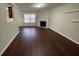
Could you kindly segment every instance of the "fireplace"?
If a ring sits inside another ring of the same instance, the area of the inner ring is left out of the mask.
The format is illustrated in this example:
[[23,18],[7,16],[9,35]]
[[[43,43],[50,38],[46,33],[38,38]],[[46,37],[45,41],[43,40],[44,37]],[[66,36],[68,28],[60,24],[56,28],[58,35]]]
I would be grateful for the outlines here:
[[43,28],[47,28],[48,26],[48,19],[40,19],[40,20],[39,24],[40,22],[39,26]]
[[46,21],[40,21],[40,26],[42,27],[46,27]]

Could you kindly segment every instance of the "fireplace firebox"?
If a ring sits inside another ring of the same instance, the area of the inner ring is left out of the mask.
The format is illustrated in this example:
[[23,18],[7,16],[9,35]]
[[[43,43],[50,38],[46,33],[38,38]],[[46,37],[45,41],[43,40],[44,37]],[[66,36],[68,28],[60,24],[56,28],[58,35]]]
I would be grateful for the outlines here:
[[40,26],[42,27],[46,27],[46,21],[40,21]]

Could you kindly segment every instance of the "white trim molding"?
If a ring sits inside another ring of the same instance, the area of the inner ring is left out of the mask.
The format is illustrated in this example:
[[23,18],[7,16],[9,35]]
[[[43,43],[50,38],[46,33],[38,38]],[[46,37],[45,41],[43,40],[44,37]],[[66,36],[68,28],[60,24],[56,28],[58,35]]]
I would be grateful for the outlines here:
[[78,45],[79,45],[79,42],[76,41],[72,39],[64,34],[63,34],[60,32],[52,28],[48,28],[56,32],[61,35],[70,40]]
[[3,53],[8,47],[12,42],[17,35],[18,35],[19,31],[17,31],[17,32],[7,45],[5,47],[0,54],[0,57]]

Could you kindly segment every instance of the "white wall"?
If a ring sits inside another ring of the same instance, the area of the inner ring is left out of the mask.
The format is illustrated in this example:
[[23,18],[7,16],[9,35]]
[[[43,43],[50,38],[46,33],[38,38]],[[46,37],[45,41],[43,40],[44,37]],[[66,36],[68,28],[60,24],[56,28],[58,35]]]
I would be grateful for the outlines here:
[[45,11],[40,11],[37,16],[37,25],[39,28],[40,22],[39,20],[42,19],[48,19],[49,21],[50,17],[50,11],[52,10],[43,10]]
[[73,23],[72,20],[79,20],[79,12],[69,13],[64,13],[64,11],[72,10],[79,9],[79,4],[65,4],[65,5],[58,7],[54,9],[52,9],[51,13],[51,17],[49,23],[49,28],[51,28],[58,32],[59,32],[71,39],[79,43],[79,23]]
[[16,5],[13,6],[13,11],[14,21],[10,23],[7,23],[7,17],[6,10],[7,4],[0,3],[0,54],[6,46],[11,40],[17,32],[18,31],[18,27],[20,24],[18,22],[19,18],[19,14],[18,9]]

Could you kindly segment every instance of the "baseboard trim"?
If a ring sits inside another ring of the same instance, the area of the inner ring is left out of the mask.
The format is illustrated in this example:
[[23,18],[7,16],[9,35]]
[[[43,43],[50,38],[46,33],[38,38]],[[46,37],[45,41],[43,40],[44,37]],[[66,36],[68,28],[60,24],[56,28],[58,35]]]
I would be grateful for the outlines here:
[[31,26],[27,25],[19,25],[22,26],[28,27],[33,26],[37,26],[35,25],[29,25]]
[[0,57],[3,53],[8,47],[12,42],[17,35],[18,35],[19,31],[18,31],[10,41],[5,47],[0,54]]
[[56,32],[61,35],[70,40],[78,45],[79,45],[79,43],[76,41],[75,41],[69,37],[65,35],[54,29],[50,28],[48,28]]

